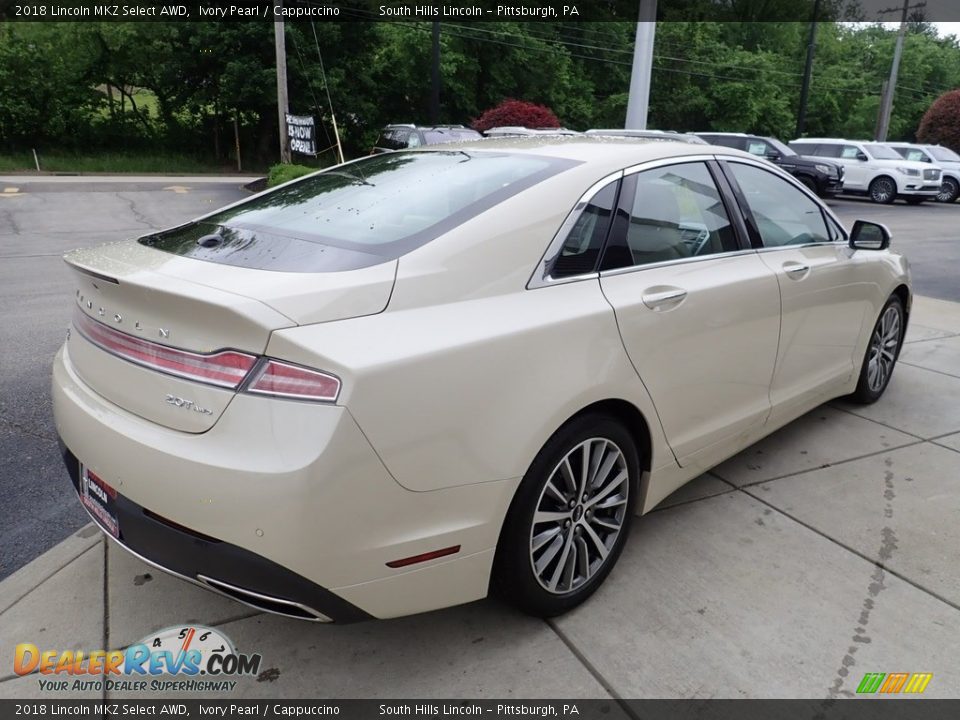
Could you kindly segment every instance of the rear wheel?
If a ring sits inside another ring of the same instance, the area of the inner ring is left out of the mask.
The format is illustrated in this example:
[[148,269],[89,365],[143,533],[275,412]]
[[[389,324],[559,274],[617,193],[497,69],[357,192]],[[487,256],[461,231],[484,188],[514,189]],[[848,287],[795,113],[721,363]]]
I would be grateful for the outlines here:
[[944,178],[937,196],[937,201],[943,203],[954,203],[960,194],[960,184],[954,178]]
[[849,398],[862,404],[872,404],[881,397],[890,381],[902,344],[905,327],[905,316],[902,301],[895,295],[889,298],[880,314],[870,338],[863,362],[857,388]]
[[492,589],[525,612],[542,617],[558,615],[582,603],[600,586],[616,562],[626,541],[634,512],[639,478],[639,457],[634,441],[623,425],[606,415],[589,414],[574,419],[555,433],[536,457],[521,483],[507,516],[497,548]]
[[871,200],[876,203],[885,204],[892,203],[896,197],[896,185],[893,179],[885,176],[881,176],[873,180],[870,184],[868,189]]

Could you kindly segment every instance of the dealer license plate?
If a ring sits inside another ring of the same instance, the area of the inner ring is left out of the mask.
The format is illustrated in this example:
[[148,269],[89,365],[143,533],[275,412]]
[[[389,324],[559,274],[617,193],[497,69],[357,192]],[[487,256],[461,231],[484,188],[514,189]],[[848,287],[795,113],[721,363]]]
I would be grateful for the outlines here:
[[81,464],[80,469],[80,499],[82,503],[98,523],[102,527],[114,537],[119,539],[119,525],[116,510],[116,490],[109,485],[87,468]]

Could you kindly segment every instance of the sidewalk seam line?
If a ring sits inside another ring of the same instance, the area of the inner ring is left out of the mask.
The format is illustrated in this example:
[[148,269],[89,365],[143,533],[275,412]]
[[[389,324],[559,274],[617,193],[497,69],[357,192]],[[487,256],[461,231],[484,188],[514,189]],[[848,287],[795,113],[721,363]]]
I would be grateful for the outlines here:
[[55,575],[72,563],[77,560],[83,555],[97,547],[101,540],[99,537],[96,542],[70,558],[34,585],[28,590],[19,596],[9,605],[0,611],[0,617],[21,602],[24,598],[50,579]]
[[[828,407],[848,414],[858,418],[872,422],[893,431],[913,437],[921,441],[925,441],[928,439],[914,433],[903,430],[878,420],[861,415],[851,410],[841,406],[835,405],[833,400],[829,402]],[[839,400],[840,398],[834,399]]]
[[806,473],[813,472],[834,467],[883,454],[888,452],[892,452],[922,444],[930,441],[918,438],[917,440],[901,445],[876,451],[855,457],[824,464],[813,468],[804,469],[765,479],[754,481],[737,486],[731,481],[727,480],[719,475],[715,476],[729,484],[733,485],[739,489],[756,486],[770,482],[796,476]]
[[905,360],[899,360],[900,363],[914,368],[920,369],[939,374],[944,376],[949,377],[956,379],[960,379],[960,375],[956,375],[943,371],[935,369],[909,362]]
[[955,610],[960,611],[960,606],[937,593],[923,586],[886,565],[873,559],[865,554],[833,537],[821,530],[743,488],[737,488],[749,497],[772,509],[787,518],[852,554],[879,568],[925,594],[937,600]]
[[639,720],[639,717],[620,695],[587,658],[584,654],[556,624],[554,619],[544,619],[545,623],[555,634],[587,671],[610,696],[613,701],[633,720]]
[[[960,333],[956,333],[950,332],[949,334],[927,338],[921,338],[916,340],[904,341],[903,345],[910,345],[925,342],[930,342],[958,337],[960,337]],[[940,331],[944,333],[948,331]]]

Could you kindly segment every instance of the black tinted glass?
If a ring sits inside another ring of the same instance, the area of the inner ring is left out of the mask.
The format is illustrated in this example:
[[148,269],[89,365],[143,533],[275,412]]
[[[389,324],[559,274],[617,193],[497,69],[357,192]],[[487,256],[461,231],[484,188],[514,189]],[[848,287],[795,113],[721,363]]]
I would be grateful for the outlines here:
[[577,163],[548,157],[504,153],[435,151],[384,153],[313,175],[190,224],[140,238],[140,242],[171,253],[230,265],[298,272],[316,272],[351,269],[392,260],[429,241],[534,184]]
[[616,198],[617,180],[604,187],[586,204],[568,234],[558,256],[554,261],[550,273],[553,278],[566,277],[593,272],[596,268],[598,257],[605,239]]

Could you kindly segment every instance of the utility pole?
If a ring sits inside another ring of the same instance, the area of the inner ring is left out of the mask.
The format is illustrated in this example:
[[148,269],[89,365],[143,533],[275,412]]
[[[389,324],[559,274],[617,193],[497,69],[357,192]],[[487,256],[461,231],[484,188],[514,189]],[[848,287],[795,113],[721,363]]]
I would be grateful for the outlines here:
[[646,129],[648,116],[656,22],[657,0],[640,0],[633,61],[625,128],[630,129]]
[[[274,20],[274,27],[276,62],[278,112],[279,127],[280,157],[281,163],[291,163],[291,156],[289,146],[289,140],[287,136],[286,115],[288,111],[287,74],[285,39],[285,23],[281,15],[275,13],[274,18],[281,16],[280,20]],[[282,7],[282,0],[274,0],[274,8]]]
[[439,123],[440,117],[440,24],[437,20],[432,23],[432,51],[431,74],[430,120],[431,123],[435,125]]
[[805,130],[805,126],[810,85],[816,45],[817,21],[821,0],[815,0],[810,26],[810,30],[804,74],[802,82],[795,137],[801,138]]
[[[900,10],[901,14],[901,21],[897,36],[892,64],[889,79],[886,84],[883,91],[877,124],[875,141],[886,142],[892,112],[893,98],[895,93],[899,69],[906,30],[909,10],[925,7],[926,2],[920,2],[914,5],[910,5],[910,0],[905,0]],[[884,14],[898,11],[898,8],[889,8],[878,12]]]

